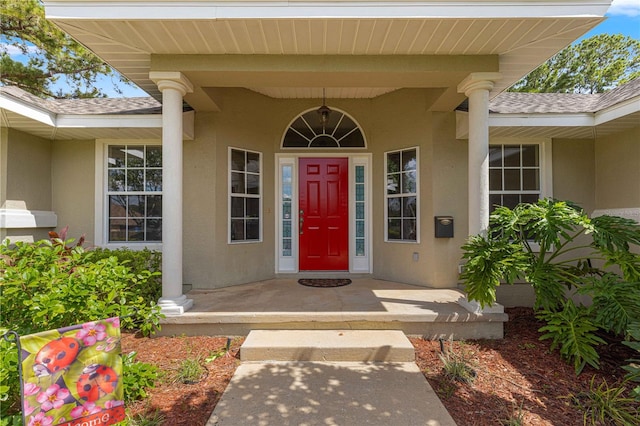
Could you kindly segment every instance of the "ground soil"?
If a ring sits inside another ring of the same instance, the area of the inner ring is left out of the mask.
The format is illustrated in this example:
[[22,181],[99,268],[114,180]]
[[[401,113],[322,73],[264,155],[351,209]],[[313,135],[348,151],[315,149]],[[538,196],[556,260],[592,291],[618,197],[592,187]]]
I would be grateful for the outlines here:
[[[604,379],[611,387],[621,380],[624,372],[620,367],[635,354],[618,341],[611,341],[598,349],[601,355],[601,367],[599,371],[588,367],[577,377],[572,366],[561,360],[558,351],[550,352],[550,340],[539,341],[541,325],[529,308],[506,309],[510,319],[505,325],[505,338],[501,340],[482,340],[459,342],[443,342],[445,349],[464,355],[475,371],[475,380],[471,383],[450,380],[443,372],[443,363],[438,355],[441,351],[441,342],[411,338],[416,351],[416,362],[456,422],[460,426],[506,425],[508,421],[521,419],[520,425],[583,425],[583,411],[571,402],[571,397],[587,390],[593,377],[598,385]],[[138,351],[137,360],[160,366],[164,373],[157,386],[149,392],[149,399],[128,406],[131,413],[160,412],[166,425],[204,425],[209,417],[239,363],[238,354],[242,339],[233,340],[227,355],[208,362],[206,358],[226,347],[227,337],[162,337],[150,339],[128,334],[122,337],[122,352]],[[177,372],[184,358],[198,358],[207,369],[206,375],[197,384],[183,384],[177,378]]]

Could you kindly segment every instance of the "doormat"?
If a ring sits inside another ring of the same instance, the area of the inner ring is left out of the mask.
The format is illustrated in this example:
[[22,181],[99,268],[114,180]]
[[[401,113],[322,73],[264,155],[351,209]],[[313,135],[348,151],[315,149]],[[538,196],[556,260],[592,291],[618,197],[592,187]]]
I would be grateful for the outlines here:
[[344,286],[352,283],[351,279],[299,279],[298,282],[299,284],[312,287],[323,287],[323,288]]

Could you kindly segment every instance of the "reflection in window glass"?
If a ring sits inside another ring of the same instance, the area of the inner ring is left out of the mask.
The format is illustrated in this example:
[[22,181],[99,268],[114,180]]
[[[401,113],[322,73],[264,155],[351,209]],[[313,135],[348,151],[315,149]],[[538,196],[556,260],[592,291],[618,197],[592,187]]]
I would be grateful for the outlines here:
[[293,166],[289,164],[281,165],[282,183],[281,191],[282,195],[281,205],[282,211],[282,218],[281,216],[283,234],[282,237],[282,251],[281,256],[286,257],[292,257],[292,228],[293,224],[292,209],[292,180]]
[[121,169],[109,169],[108,172],[108,190],[117,192],[124,191],[125,185],[125,171]]
[[355,214],[356,225],[355,242],[355,257],[361,257],[366,256],[365,249],[365,243],[366,239],[365,230],[365,165],[357,165],[355,168],[355,185],[356,189]]
[[162,147],[158,145],[108,145],[107,150],[107,169],[106,182],[108,210],[108,242],[162,242]]
[[387,153],[385,159],[386,179],[387,230],[386,241],[417,241],[418,231],[417,227],[418,207],[417,197],[418,187],[418,161],[417,148],[403,150]]
[[229,237],[231,242],[260,241],[261,191],[261,153],[237,149],[230,149],[229,156],[229,175],[230,195]]

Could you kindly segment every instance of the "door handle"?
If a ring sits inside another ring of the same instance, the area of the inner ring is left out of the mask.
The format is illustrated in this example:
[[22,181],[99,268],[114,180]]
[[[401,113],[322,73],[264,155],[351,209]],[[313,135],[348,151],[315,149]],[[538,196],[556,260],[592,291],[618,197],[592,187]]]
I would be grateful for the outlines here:
[[304,215],[304,210],[301,209],[299,212],[299,234],[302,235],[303,233]]

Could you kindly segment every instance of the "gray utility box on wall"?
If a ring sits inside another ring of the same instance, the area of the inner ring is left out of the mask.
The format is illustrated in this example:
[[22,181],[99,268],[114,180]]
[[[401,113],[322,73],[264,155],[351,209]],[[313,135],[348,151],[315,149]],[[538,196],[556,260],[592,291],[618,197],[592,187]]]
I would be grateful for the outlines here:
[[435,238],[454,238],[454,221],[452,216],[435,216]]

